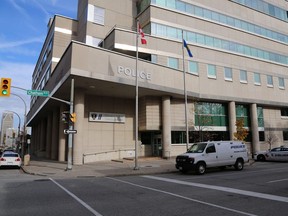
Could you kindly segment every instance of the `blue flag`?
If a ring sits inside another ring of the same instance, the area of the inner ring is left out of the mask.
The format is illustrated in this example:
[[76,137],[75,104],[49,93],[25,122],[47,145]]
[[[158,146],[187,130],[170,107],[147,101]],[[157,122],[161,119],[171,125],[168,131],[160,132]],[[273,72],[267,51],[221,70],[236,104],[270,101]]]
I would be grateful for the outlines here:
[[193,57],[192,53],[189,48],[185,40],[186,39],[183,39],[183,43],[185,48],[186,48],[187,52],[190,57]]

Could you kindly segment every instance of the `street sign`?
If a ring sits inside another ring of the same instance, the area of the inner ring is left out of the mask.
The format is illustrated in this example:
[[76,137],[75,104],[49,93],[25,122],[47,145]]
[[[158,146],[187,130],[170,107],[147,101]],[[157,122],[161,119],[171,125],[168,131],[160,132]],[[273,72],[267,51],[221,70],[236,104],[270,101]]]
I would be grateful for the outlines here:
[[76,134],[77,132],[77,130],[74,130],[64,129],[64,134]]
[[48,97],[49,95],[49,91],[34,90],[27,90],[27,95],[36,96]]

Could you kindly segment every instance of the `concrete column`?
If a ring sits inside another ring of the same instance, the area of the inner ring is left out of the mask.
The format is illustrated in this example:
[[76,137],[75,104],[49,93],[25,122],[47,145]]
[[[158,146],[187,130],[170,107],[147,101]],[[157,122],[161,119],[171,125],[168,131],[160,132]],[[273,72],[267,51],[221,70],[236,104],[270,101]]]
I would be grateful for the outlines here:
[[38,124],[34,124],[32,128],[32,138],[30,148],[30,152],[31,150],[30,154],[35,154],[37,152],[38,136]]
[[58,156],[58,147],[57,149],[59,142],[59,113],[58,108],[53,110],[52,119],[52,133],[51,154],[50,158],[53,160],[57,160]]
[[237,132],[236,125],[236,109],[235,102],[231,101],[233,102],[229,102],[228,108],[229,120],[229,132],[230,140],[233,140],[234,138],[234,133]]
[[252,153],[253,153],[260,150],[259,136],[258,127],[258,120],[257,109],[257,105],[255,104],[251,104],[250,107],[251,123],[252,141]]
[[64,129],[68,129],[68,127],[69,127],[67,123],[62,122],[61,117],[62,112],[67,111],[69,111],[69,109],[65,104],[61,104],[60,109],[58,120],[58,124],[59,132],[58,130],[59,135],[59,139],[58,154],[58,161],[65,161],[66,155],[66,140],[68,140],[68,136],[64,134]]
[[40,148],[40,144],[41,140],[40,141],[41,132],[40,127],[41,125],[39,121],[36,126],[36,137],[35,141],[36,141],[34,150],[35,154],[37,154]]
[[52,135],[53,137],[52,132],[52,115],[53,114],[49,113],[47,118],[47,122],[46,135],[47,133],[46,138],[46,158],[50,158],[51,152],[51,145]]
[[163,149],[162,156],[164,158],[170,158],[171,150],[171,111],[170,96],[163,96],[162,99],[162,151]]
[[76,165],[82,165],[83,163],[83,146],[84,142],[83,141],[85,129],[84,124],[87,119],[85,121],[84,117],[85,97],[83,91],[80,91],[76,89],[75,91],[74,104],[74,111],[76,114],[76,121],[74,124],[74,129],[77,130],[77,134],[74,135],[73,140],[73,164]]
[[42,119],[41,124],[41,135],[40,140],[41,138],[40,145],[40,151],[41,155],[38,156],[43,157],[44,157],[44,155],[46,144],[46,119]]

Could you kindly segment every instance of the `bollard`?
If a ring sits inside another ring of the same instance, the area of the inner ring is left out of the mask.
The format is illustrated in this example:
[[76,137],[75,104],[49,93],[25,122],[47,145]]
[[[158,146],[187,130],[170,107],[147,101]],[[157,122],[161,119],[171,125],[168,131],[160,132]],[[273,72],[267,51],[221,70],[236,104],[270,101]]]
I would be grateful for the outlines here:
[[27,154],[24,156],[24,166],[28,166],[30,163],[30,156],[31,155]]

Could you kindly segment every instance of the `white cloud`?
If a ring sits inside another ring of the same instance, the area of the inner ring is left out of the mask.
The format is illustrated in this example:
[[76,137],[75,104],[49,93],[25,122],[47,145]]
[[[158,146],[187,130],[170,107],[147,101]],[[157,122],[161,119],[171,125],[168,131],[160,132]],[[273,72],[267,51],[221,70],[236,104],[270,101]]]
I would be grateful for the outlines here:
[[25,45],[33,43],[43,43],[43,37],[35,37],[37,38],[32,38],[20,41],[9,42],[1,41],[0,48],[0,52],[1,50],[1,49],[10,48],[12,48]]

